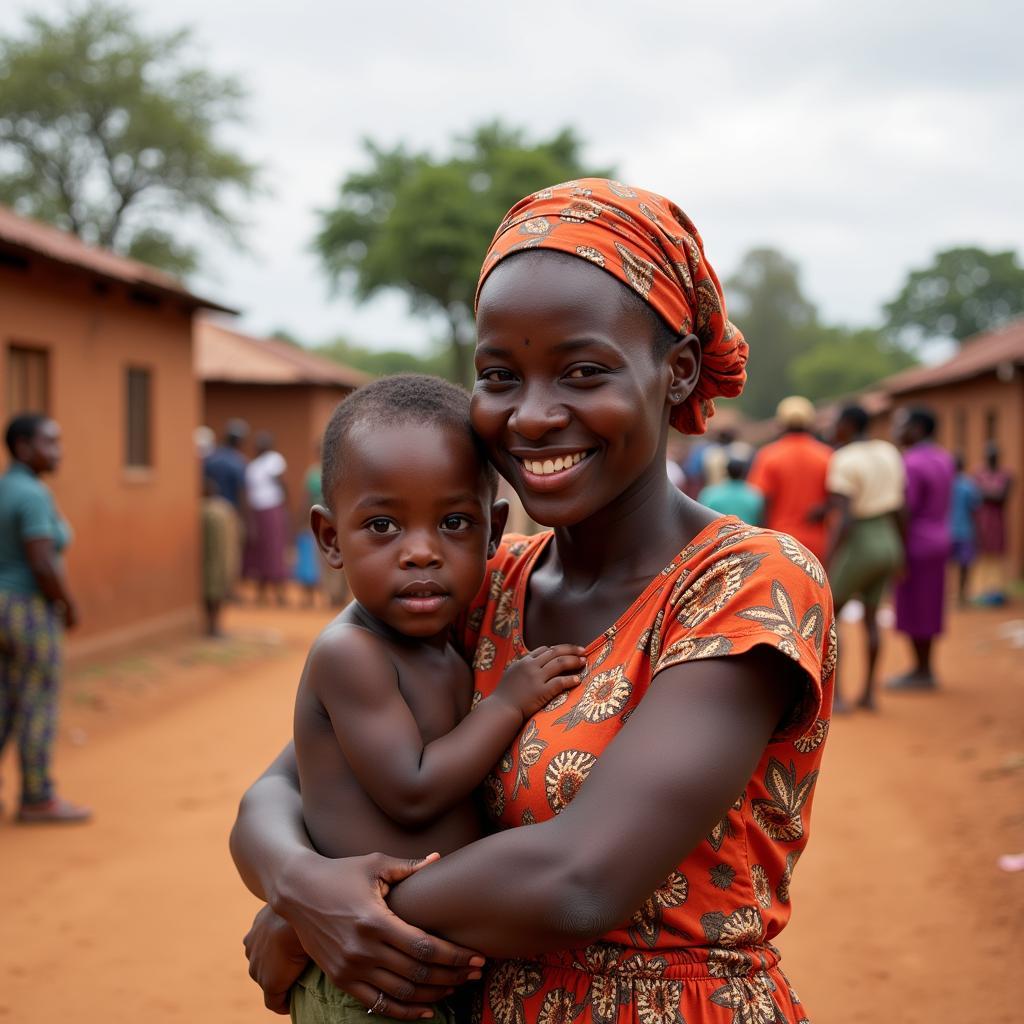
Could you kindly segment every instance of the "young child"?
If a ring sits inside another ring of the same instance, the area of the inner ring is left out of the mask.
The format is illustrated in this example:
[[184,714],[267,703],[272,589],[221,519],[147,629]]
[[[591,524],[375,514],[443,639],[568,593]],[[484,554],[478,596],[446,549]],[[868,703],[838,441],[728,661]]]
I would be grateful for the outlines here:
[[[538,648],[508,668],[495,694],[472,707],[472,670],[449,640],[451,628],[481,589],[488,556],[495,553],[508,511],[507,502],[495,502],[496,475],[470,431],[468,394],[450,384],[428,376],[404,375],[382,379],[358,390],[339,406],[325,432],[323,446],[323,505],[312,508],[311,525],[328,566],[345,570],[354,600],[317,638],[309,655],[296,700],[294,734],[306,828],[317,851],[332,858],[381,851],[409,859],[453,851],[481,836],[481,820],[471,795],[516,737],[525,719],[579,681],[582,648],[568,645]],[[333,987],[316,965],[311,965],[292,989],[291,1014],[299,1024],[365,1020],[365,1005]],[[434,1021],[451,1021],[450,1010],[439,1004]]]

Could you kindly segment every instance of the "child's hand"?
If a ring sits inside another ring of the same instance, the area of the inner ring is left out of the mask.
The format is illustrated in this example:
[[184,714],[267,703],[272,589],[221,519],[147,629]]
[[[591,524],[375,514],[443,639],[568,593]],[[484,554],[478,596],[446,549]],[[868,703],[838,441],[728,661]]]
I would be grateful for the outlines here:
[[564,644],[553,647],[538,647],[507,668],[496,690],[494,696],[515,706],[521,711],[524,720],[534,714],[561,693],[579,684],[581,678],[579,673],[586,663],[582,656],[584,649],[575,645]]
[[273,912],[269,906],[264,906],[256,916],[252,926],[243,940],[251,977],[263,988],[266,1007],[276,1013],[289,1014],[290,988],[307,966],[309,959],[290,924]]

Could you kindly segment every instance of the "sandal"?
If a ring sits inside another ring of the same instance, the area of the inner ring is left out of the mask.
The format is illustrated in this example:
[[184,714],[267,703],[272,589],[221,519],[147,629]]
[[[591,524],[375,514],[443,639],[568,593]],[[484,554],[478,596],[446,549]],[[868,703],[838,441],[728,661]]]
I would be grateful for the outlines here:
[[91,819],[92,815],[91,809],[71,802],[61,797],[55,797],[40,803],[22,804],[15,820],[22,824],[64,824],[83,823]]

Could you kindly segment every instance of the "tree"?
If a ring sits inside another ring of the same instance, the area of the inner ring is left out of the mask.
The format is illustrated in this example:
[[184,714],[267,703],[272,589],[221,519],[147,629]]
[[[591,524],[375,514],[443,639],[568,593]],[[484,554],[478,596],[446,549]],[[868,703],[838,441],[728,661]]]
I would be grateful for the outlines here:
[[313,243],[334,286],[349,284],[360,302],[388,288],[406,293],[413,311],[442,313],[448,322],[452,378],[463,383],[470,380],[473,299],[480,264],[496,225],[512,205],[529,192],[560,181],[587,175],[608,176],[611,171],[585,168],[580,153],[581,143],[569,128],[548,140],[530,144],[522,132],[494,122],[477,128],[467,139],[455,140],[451,155],[440,159],[398,147],[388,150],[369,140],[364,144],[371,168],[350,174],[340,183],[336,206],[320,212],[322,226]]
[[238,119],[243,92],[235,79],[216,76],[187,62],[188,30],[160,36],[142,33],[131,10],[97,0],[56,20],[31,14],[21,37],[0,36],[0,199],[24,214],[59,225],[92,244],[104,246],[175,272],[187,272],[197,264],[197,254],[163,227],[174,216],[197,212],[237,242],[238,223],[223,202],[224,192],[252,194],[257,169],[215,138],[218,123]]
[[353,343],[343,337],[338,337],[321,345],[307,346],[294,335],[284,329],[276,329],[270,336],[275,339],[373,375],[387,375],[401,373],[419,373],[446,377],[450,368],[450,359],[443,343],[435,345],[431,351],[423,355],[397,349],[377,350]]
[[781,253],[771,248],[753,249],[745,255],[738,270],[724,283],[730,318],[741,328],[750,346],[747,383],[739,403],[744,412],[755,418],[766,418],[772,415],[779,400],[792,392],[791,369],[795,361],[809,346],[808,330],[817,323],[815,306],[802,294],[797,265]]
[[928,267],[912,271],[898,295],[884,307],[888,328],[896,337],[918,342],[937,337],[951,338],[960,342],[974,334],[996,328],[1024,312],[1024,269],[1018,265],[1015,253],[1011,251],[991,252],[975,247],[961,247],[938,252]]
[[808,329],[806,350],[794,360],[789,369],[789,377],[794,391],[814,401],[853,394],[871,386],[886,377],[916,363],[914,356],[894,343],[881,331],[871,328],[852,329],[844,327],[830,327],[816,324]]

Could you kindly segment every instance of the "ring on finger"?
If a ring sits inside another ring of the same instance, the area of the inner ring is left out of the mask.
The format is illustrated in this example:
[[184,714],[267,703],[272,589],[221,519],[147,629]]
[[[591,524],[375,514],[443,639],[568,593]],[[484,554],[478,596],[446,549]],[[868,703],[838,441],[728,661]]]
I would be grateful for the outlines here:
[[378,1012],[383,1008],[385,1001],[385,994],[380,990],[378,996],[372,1007],[367,1010],[367,1014],[371,1015]]

